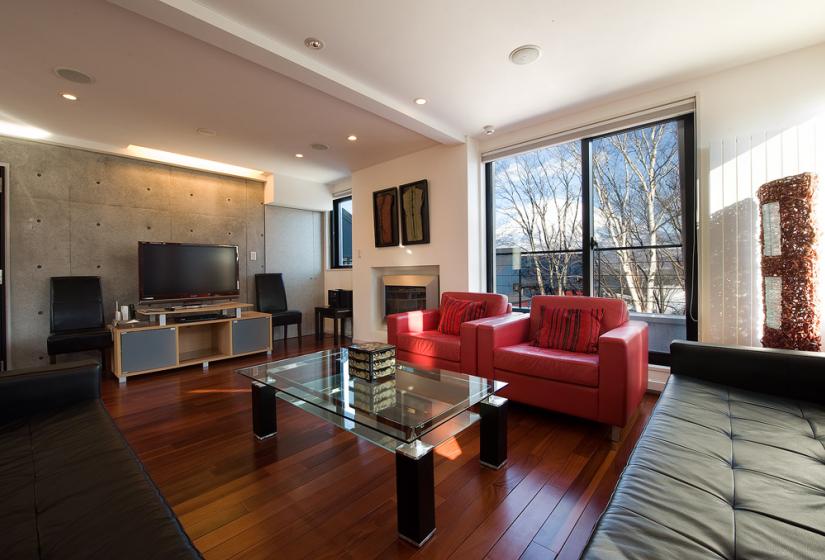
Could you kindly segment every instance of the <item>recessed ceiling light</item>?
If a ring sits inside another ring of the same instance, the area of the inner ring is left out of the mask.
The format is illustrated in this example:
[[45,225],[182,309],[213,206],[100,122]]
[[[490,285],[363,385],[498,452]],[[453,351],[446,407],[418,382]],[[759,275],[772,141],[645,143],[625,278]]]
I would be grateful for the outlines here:
[[84,73],[78,70],[64,67],[59,67],[54,69],[55,74],[59,77],[74,83],[81,84],[90,84],[95,81],[94,77]]
[[357,140],[357,136],[355,135],[349,135],[347,138],[347,140],[353,142]]
[[75,101],[78,99],[76,95],[69,93],[60,93],[61,97],[67,100],[71,101]]
[[320,151],[325,151],[329,149],[330,148],[326,145],[321,143],[312,143],[310,147],[315,150]]
[[304,157],[302,153],[296,153],[295,156],[297,158],[302,158]]
[[414,101],[415,103],[419,105],[423,105],[427,103],[427,100],[424,98],[416,98]]
[[216,136],[216,131],[212,129],[206,128],[197,128],[196,131],[199,134],[205,136]]
[[311,37],[307,37],[304,41],[305,46],[310,49],[315,50],[320,50],[324,48],[324,42],[319,39]]
[[491,135],[495,132],[495,128],[491,125],[487,125],[483,127],[484,134],[487,135]]
[[517,65],[527,65],[539,59],[541,55],[541,50],[540,46],[528,44],[529,45],[523,45],[515,49],[508,55],[511,62]]

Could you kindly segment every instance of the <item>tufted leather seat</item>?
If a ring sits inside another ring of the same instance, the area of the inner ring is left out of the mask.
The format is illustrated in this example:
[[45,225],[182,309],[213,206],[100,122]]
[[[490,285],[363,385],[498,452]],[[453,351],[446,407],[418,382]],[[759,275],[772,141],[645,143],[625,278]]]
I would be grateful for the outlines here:
[[[804,379],[807,367],[816,368],[816,363],[795,364],[793,354],[809,358],[811,353],[780,353],[787,357],[786,365],[772,364],[776,391],[793,395],[756,392],[691,376],[679,361],[686,348],[678,346],[674,356],[674,371],[632,456],[585,552],[583,558],[821,558],[825,547],[825,403],[813,403],[796,398],[805,388],[797,386],[782,390],[783,383],[793,385]],[[723,359],[733,359],[742,371],[757,370],[766,350],[729,349]],[[748,381],[732,371],[727,377],[708,362],[702,375],[745,385]],[[771,372],[754,371],[752,383],[761,384]],[[822,398],[822,381],[810,389],[812,398]],[[825,357],[817,356],[820,375],[825,375]],[[691,360],[691,367],[698,367],[702,362]],[[720,354],[706,353],[709,361]],[[785,369],[800,375],[785,375]]]

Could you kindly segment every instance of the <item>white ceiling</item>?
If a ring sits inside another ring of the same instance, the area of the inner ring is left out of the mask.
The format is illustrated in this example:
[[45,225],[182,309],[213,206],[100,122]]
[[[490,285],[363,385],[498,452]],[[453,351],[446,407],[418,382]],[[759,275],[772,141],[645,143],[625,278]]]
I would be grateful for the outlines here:
[[[51,131],[56,142],[121,153],[130,143],[321,182],[333,181],[349,175],[351,171],[434,145],[434,141],[390,121],[196,39],[101,0],[28,0],[3,4],[3,30],[0,34],[0,120],[21,122]],[[59,66],[75,67],[96,77],[93,85],[76,85],[56,77],[52,70]],[[195,132],[199,126],[216,130],[217,136],[207,138]],[[79,96],[78,102],[64,101],[58,94],[67,90]],[[309,146],[316,141],[331,146],[327,152],[314,151]],[[358,142],[346,141],[349,134],[357,134]],[[297,151],[306,155],[300,161],[293,156]]]
[[[821,42],[825,37],[825,3],[821,0],[700,0],[673,2],[658,0],[590,0],[584,3],[567,0],[419,0],[412,2],[377,0],[111,0],[31,0],[4,7],[5,31],[0,36],[1,110],[10,116],[63,135],[111,146],[138,144],[324,182],[346,176],[351,171],[441,142],[459,142],[490,124],[500,130],[534,122],[570,108],[663,85]],[[76,88],[81,101],[70,105],[55,94],[67,86],[49,72],[55,65],[73,66],[97,76],[95,85]],[[533,65],[518,67],[506,60],[510,50],[526,42],[541,45],[544,55]],[[309,51],[302,43],[310,35],[327,43],[323,51]],[[198,126],[216,129],[219,135],[208,139],[193,132]],[[307,147],[314,141],[331,145],[329,152],[314,152]],[[428,105],[415,106],[414,97],[427,97]],[[352,132],[360,138],[355,145],[344,140]],[[308,156],[300,161],[293,157],[298,150]]]

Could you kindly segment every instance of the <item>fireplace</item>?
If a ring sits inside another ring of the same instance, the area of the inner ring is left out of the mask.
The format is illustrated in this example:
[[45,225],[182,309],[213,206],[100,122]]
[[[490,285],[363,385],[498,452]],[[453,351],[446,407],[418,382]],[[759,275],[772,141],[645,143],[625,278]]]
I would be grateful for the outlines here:
[[426,309],[426,288],[423,286],[405,286],[385,285],[385,316],[396,313]]
[[384,299],[384,317],[391,314],[403,312],[437,308],[439,292],[437,275],[431,275],[401,274],[403,275],[383,275]]

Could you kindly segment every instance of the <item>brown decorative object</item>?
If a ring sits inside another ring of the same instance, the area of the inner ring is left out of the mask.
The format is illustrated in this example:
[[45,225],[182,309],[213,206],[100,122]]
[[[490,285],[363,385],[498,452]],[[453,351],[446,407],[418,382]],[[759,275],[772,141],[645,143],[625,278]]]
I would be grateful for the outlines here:
[[818,234],[813,211],[814,198],[818,181],[816,174],[805,173],[769,182],[761,186],[757,193],[760,202],[762,262],[764,324],[762,342],[764,347],[817,351],[821,350],[820,317],[817,299],[817,275],[818,269],[816,243]]
[[425,244],[430,242],[429,221],[428,184],[427,180],[422,180],[399,186],[401,202],[401,228],[403,245]]
[[385,247],[396,246],[399,244],[398,223],[398,190],[396,186],[391,188],[385,189],[373,193],[374,230],[376,247]]

